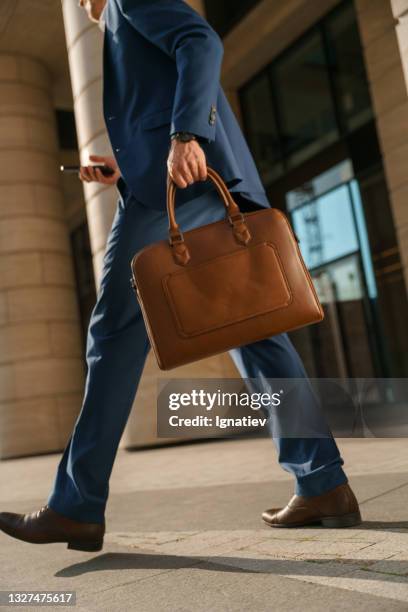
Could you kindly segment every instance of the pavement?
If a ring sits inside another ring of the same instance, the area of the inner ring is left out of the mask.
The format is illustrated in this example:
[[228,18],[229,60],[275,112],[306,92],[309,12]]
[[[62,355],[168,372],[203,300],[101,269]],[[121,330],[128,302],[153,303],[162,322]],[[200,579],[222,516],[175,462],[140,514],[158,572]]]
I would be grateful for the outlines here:
[[[76,611],[206,611],[349,611],[408,611],[408,445],[405,439],[338,439],[352,487],[360,502],[364,523],[357,528],[331,530],[314,527],[303,529],[272,529],[261,523],[260,514],[265,508],[284,505],[293,493],[293,479],[277,466],[275,449],[269,440],[252,438],[204,442],[135,451],[119,451],[111,481],[111,492],[107,515],[107,533],[103,551],[94,554],[68,550],[61,544],[34,546],[0,535],[0,590],[77,591]],[[45,503],[60,455],[50,455],[0,462],[0,497],[2,510],[33,511]],[[13,610],[18,606],[5,606],[0,609]]]

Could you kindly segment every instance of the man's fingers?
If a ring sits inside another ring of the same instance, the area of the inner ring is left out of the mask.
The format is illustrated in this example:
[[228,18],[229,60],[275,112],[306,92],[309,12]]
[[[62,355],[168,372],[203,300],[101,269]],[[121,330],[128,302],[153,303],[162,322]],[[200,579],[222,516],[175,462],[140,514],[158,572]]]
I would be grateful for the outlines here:
[[203,151],[197,142],[193,141],[190,143],[183,143],[173,142],[168,160],[168,170],[171,177],[177,186],[184,188],[198,181],[202,181],[206,180],[207,176],[206,158]]
[[170,166],[169,174],[173,180],[179,187],[184,188],[190,184],[194,182],[193,176],[192,175],[186,164],[182,165],[179,164]]
[[103,174],[100,169],[96,168],[94,171],[96,178],[97,181],[101,183],[106,184],[106,178]]
[[90,161],[97,163],[105,163],[107,158],[103,156],[91,155],[89,157]]
[[198,170],[199,176],[198,180],[204,181],[207,180],[207,166],[205,156],[203,159],[199,160],[198,165]]
[[86,182],[90,182],[91,180],[91,179],[88,174],[88,170],[87,167],[81,167],[80,169],[79,176],[82,181]]
[[190,159],[188,163],[188,166],[189,172],[193,180],[193,182],[200,180],[199,168],[198,161],[197,159]]
[[83,181],[88,182],[97,182],[104,183],[106,182],[106,178],[100,170],[94,167],[90,166],[81,166],[79,174],[79,178]]
[[185,180],[181,175],[176,174],[173,180],[175,180],[174,181],[178,187],[184,189],[188,187],[188,183]]
[[171,178],[178,187],[183,189],[187,187],[188,185],[187,181],[184,178],[180,173],[174,170],[173,169],[170,173]]
[[194,181],[193,171],[189,168],[191,167],[185,163],[179,168],[178,167],[178,172],[186,182],[188,184],[192,184]]
[[95,172],[98,182],[108,185],[112,185],[116,183],[118,179],[118,177],[116,173],[113,175],[109,176],[105,176],[100,169],[95,169]]
[[91,178],[92,181],[96,181],[98,180],[95,173],[95,168],[91,167],[93,166],[88,166],[88,173]]

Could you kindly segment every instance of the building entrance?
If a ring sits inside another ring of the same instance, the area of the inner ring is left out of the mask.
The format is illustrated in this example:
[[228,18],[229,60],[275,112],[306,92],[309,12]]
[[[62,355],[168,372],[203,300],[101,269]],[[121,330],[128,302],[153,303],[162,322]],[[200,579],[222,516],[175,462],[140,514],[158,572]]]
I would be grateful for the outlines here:
[[377,289],[363,205],[358,181],[353,175],[352,164],[348,159],[303,185],[288,192],[286,196],[286,207],[296,233],[300,240],[300,247],[306,264],[310,271],[325,312],[325,319],[321,324],[309,328],[308,333],[294,333],[301,346],[301,352],[308,355],[316,375],[320,377],[385,377],[389,368],[385,347],[384,334],[377,308]]

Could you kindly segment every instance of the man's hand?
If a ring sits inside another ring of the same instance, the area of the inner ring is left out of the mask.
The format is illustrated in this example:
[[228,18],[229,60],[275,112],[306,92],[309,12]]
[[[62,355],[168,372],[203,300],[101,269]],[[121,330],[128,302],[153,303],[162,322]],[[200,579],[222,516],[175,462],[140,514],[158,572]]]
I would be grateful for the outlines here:
[[100,170],[95,168],[91,165],[87,166],[82,166],[79,173],[80,180],[84,182],[97,182],[108,185],[115,185],[121,175],[121,174],[115,159],[113,157],[90,155],[89,161],[99,165],[104,165],[114,170],[114,174],[106,177]]
[[167,167],[171,178],[179,188],[185,188],[197,181],[205,181],[207,178],[207,169],[205,153],[197,141],[193,140],[185,143],[173,139],[167,163]]

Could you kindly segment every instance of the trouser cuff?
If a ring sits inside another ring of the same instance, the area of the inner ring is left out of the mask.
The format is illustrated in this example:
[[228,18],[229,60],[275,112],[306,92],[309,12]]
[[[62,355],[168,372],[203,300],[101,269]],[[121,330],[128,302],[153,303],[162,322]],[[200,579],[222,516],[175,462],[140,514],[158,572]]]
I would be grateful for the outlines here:
[[70,508],[64,505],[58,497],[51,495],[46,504],[53,510],[59,514],[66,517],[79,522],[104,524],[104,510],[85,508]]
[[298,478],[296,482],[295,490],[295,494],[306,497],[318,496],[328,492],[338,486],[349,482],[346,475],[342,468],[336,468],[338,469],[327,471],[322,470],[320,473]]

